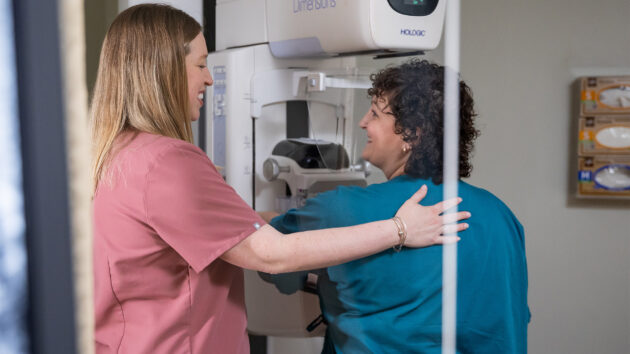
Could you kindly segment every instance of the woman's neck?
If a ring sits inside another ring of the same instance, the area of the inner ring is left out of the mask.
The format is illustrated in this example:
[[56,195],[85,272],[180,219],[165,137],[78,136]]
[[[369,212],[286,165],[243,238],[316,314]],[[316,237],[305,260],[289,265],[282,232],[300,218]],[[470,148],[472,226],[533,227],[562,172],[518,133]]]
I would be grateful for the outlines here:
[[401,175],[403,175],[406,173],[404,172],[405,166],[407,164],[403,164],[401,165],[389,174],[386,173],[386,176],[387,180],[390,180]]

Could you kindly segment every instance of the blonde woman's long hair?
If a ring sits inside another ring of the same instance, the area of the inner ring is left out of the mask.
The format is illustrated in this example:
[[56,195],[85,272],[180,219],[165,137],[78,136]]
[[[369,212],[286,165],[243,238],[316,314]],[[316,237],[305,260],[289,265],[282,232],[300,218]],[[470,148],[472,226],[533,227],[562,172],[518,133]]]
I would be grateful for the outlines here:
[[201,26],[191,17],[182,11],[166,5],[150,4],[143,4],[131,7],[119,14],[109,28],[102,47],[97,77],[94,89],[90,116],[94,148],[92,169],[93,193],[105,174],[108,163],[112,158],[115,139],[124,131],[141,131],[193,142],[189,110],[185,56],[190,51],[189,44],[201,31]]

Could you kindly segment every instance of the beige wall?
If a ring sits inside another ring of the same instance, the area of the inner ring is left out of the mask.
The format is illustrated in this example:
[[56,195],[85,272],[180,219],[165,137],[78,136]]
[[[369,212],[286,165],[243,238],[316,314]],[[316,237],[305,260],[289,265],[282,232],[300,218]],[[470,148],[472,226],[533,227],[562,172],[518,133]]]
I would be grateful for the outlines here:
[[590,1],[586,0],[558,1],[477,1],[462,1],[462,31],[461,64],[463,75],[473,89],[480,114],[479,119],[482,135],[478,140],[471,182],[493,191],[511,207],[525,226],[530,280],[529,300],[533,317],[530,326],[529,353],[630,353],[630,202],[578,201],[573,198],[576,136],[576,93],[571,86],[577,76],[600,74],[630,74],[630,3],[626,0]]

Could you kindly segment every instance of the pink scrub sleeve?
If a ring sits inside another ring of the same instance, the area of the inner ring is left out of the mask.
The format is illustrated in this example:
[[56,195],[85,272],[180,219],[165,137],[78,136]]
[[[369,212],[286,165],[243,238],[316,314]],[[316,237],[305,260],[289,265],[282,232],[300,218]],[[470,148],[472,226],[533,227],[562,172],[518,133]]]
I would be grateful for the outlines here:
[[232,247],[266,223],[238,195],[233,188],[226,184],[221,176],[202,151],[191,145],[181,144],[164,152],[149,169],[147,175],[145,197],[144,203],[148,221],[162,239],[167,243],[198,273]]

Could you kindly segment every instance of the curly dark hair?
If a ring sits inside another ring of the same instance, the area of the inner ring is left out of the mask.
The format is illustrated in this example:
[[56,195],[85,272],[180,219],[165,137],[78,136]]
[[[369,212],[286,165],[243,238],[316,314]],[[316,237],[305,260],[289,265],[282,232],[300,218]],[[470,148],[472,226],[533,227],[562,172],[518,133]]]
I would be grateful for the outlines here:
[[[444,67],[424,60],[412,59],[399,66],[386,68],[370,76],[373,85],[368,91],[368,96],[387,98],[389,106],[395,118],[395,134],[402,134],[403,140],[411,145],[411,154],[405,166],[405,174],[418,178],[432,179],[435,184],[441,184],[443,180],[443,157],[444,123],[443,113],[444,99]],[[459,177],[469,177],[473,169],[470,161],[474,140],[480,135],[473,122],[476,115],[471,90],[464,82],[460,80],[459,162]]]

